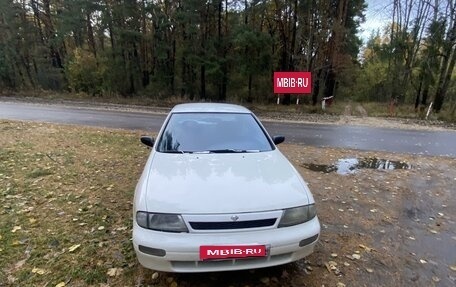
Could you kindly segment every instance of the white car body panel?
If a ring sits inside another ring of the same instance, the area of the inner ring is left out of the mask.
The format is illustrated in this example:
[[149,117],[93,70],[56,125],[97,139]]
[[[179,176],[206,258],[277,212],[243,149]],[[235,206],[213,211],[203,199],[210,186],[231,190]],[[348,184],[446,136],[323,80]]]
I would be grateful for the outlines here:
[[285,206],[290,207],[309,204],[308,189],[295,170],[288,162],[286,158],[277,150],[266,152],[230,154],[176,154],[154,153],[149,173],[145,193],[146,211],[161,213],[238,213],[271,210],[281,209]]

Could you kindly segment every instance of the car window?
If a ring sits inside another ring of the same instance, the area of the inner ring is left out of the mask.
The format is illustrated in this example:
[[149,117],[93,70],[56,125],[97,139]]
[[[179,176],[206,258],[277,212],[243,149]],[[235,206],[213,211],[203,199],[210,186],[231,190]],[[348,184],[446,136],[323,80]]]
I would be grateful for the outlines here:
[[222,153],[229,152],[244,152],[269,151],[273,149],[273,146],[266,136],[265,132],[251,114],[223,113],[176,113],[172,114],[158,142],[157,151],[162,152],[218,152]]

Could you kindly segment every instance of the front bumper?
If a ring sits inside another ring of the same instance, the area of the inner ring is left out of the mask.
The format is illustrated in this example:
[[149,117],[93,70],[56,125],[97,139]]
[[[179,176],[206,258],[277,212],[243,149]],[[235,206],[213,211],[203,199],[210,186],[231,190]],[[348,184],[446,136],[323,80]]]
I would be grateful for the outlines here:
[[[306,223],[290,227],[251,231],[246,231],[211,233],[174,233],[160,232],[141,228],[135,222],[133,229],[133,245],[139,261],[144,267],[155,270],[170,272],[204,272],[238,270],[268,267],[289,263],[303,258],[312,253],[320,232],[320,225],[317,216]],[[201,261],[199,255],[199,246],[204,245],[238,245],[241,244],[257,244],[266,245],[269,249],[268,256],[259,258],[235,259],[212,261]],[[139,250],[139,246],[159,250],[164,250],[166,254],[158,256],[150,255]]]

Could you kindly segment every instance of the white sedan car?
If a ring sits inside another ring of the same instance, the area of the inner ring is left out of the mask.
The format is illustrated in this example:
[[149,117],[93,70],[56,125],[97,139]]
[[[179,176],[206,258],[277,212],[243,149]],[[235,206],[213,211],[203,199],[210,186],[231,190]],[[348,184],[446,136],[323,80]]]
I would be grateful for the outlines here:
[[144,267],[160,271],[177,272],[208,272],[260,268],[293,262],[311,254],[319,237],[320,228],[313,197],[304,180],[276,146],[284,140],[283,136],[270,137],[255,115],[246,108],[237,105],[201,103],[176,105],[168,115],[158,135],[156,143],[151,137],[142,137],[141,141],[152,148],[151,152],[135,191],[133,214],[133,243],[138,260]]

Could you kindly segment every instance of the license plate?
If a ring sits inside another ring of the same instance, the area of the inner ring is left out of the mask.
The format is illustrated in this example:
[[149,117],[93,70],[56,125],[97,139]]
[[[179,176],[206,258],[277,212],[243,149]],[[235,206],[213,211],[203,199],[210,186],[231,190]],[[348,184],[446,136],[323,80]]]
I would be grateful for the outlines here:
[[200,246],[200,260],[209,260],[232,259],[240,258],[257,257],[262,257],[266,256],[266,245],[219,245],[215,246]]

